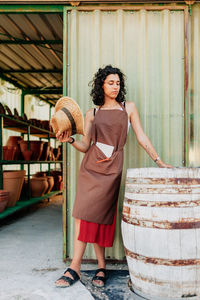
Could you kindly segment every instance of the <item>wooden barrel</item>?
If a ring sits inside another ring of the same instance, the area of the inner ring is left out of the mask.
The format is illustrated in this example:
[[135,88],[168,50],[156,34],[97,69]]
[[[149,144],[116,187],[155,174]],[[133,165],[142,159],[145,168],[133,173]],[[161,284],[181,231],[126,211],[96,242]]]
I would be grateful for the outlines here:
[[122,234],[125,252],[128,264],[130,275],[132,288],[136,294],[146,299],[150,299],[154,300],[161,299],[200,299],[200,168],[175,168],[171,169],[161,168],[138,168],[127,170],[126,184],[122,218]]

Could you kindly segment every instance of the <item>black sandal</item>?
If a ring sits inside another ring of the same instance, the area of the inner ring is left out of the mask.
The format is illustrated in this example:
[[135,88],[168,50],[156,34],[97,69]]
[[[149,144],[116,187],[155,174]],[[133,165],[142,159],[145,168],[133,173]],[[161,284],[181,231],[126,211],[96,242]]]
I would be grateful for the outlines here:
[[[92,282],[93,286],[98,287],[104,287],[107,279],[108,278],[106,269],[102,268],[98,269],[97,269],[93,278],[92,277]],[[102,276],[98,276],[96,275],[100,272],[103,272],[104,273],[104,277]],[[93,282],[97,280],[104,282],[102,283],[104,284],[99,284],[95,282]]]
[[80,280],[80,276],[77,273],[77,272],[70,268],[69,268],[63,273],[66,274],[64,273],[68,272],[72,275],[73,279],[69,277],[64,275],[59,278],[57,281],[61,279],[68,283],[68,285],[62,284],[64,285],[60,284],[56,284],[55,283],[56,287],[60,287],[63,288],[68,287],[72,285],[79,280]]

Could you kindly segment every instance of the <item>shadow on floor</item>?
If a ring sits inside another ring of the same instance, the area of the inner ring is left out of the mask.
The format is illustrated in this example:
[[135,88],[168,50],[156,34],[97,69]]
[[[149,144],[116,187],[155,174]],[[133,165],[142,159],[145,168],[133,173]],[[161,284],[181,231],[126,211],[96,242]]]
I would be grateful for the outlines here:
[[87,271],[81,271],[82,275],[81,277],[81,281],[86,287],[89,291],[95,300],[133,300],[135,299],[133,294],[130,290],[128,286],[129,274],[128,270],[108,270],[108,279],[107,279],[105,287],[101,288],[94,287],[91,282],[92,282],[92,278],[95,274],[95,270],[91,270]]

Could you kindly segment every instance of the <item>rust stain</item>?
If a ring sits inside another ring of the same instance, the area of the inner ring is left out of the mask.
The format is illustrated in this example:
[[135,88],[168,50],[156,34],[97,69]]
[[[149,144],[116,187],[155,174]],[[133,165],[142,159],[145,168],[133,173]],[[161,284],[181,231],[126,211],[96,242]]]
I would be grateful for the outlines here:
[[128,256],[139,261],[143,261],[142,262],[156,265],[175,266],[185,266],[200,265],[200,259],[183,259],[177,260],[159,258],[151,257],[144,256],[137,253],[135,253],[129,250],[125,247],[124,248],[126,256]]
[[174,222],[170,222],[167,220],[161,221],[145,220],[141,220],[128,216],[130,215],[127,216],[123,214],[122,216],[122,220],[126,223],[136,226],[148,228],[162,229],[166,229],[170,230],[175,229],[196,229],[200,228],[200,219],[181,219],[180,221]]
[[180,187],[169,187],[155,188],[143,187],[141,184],[141,187],[128,186],[127,184],[126,188],[126,192],[137,194],[135,193],[142,194],[200,194],[200,186],[196,186],[190,187],[192,186]]
[[130,177],[126,179],[126,183],[137,184],[147,184],[152,185],[163,184],[168,185],[166,184],[175,185],[200,185],[200,178],[130,178]]
[[131,207],[123,206],[123,211],[122,212],[126,214],[130,214],[130,208]]
[[[124,203],[131,204],[134,206],[149,207],[187,207],[200,206],[200,199],[197,200],[178,201],[148,201],[142,200],[130,199],[125,197],[124,202]],[[199,197],[200,198],[200,194]]]

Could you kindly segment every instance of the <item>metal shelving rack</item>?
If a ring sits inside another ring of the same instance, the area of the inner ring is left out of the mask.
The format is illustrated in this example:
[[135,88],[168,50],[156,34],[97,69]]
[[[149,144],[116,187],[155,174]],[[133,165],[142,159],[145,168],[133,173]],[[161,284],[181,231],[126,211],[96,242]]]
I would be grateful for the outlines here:
[[[52,132],[42,128],[40,128],[28,122],[21,120],[17,119],[13,116],[8,115],[4,114],[0,114],[0,189],[3,189],[3,165],[20,165],[22,170],[25,164],[28,165],[28,182],[30,182],[30,164],[48,164],[48,171],[50,171],[50,165],[53,164],[62,163],[62,161],[25,161],[21,160],[19,161],[3,160],[3,144],[2,137],[3,129],[7,129],[18,132],[22,134],[27,134],[27,138],[28,142],[30,134],[39,138],[46,138],[49,142],[51,138],[55,138],[55,134]],[[59,191],[53,191],[40,197],[33,198],[29,197],[25,200],[21,200],[17,201],[16,205],[12,207],[6,208],[0,215],[0,220],[24,208],[41,201],[41,200],[49,198],[57,194],[61,193],[60,189]]]

